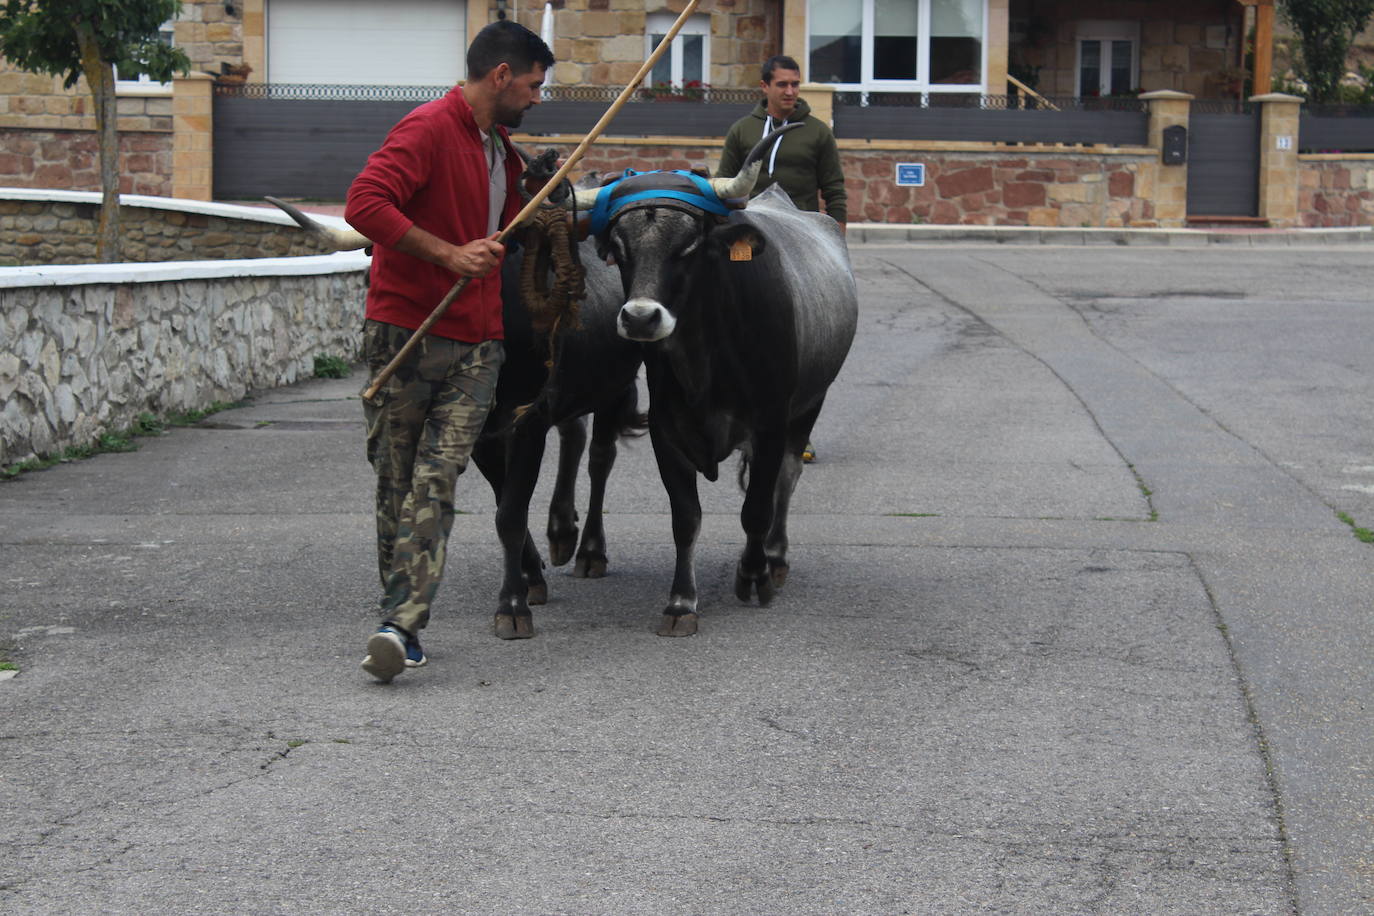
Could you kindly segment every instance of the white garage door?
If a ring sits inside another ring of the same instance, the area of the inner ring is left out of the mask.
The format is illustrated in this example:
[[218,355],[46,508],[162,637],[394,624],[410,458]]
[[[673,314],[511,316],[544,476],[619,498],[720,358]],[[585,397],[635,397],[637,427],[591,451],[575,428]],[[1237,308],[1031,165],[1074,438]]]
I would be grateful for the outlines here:
[[464,76],[466,2],[459,0],[267,0],[267,81],[274,83],[451,86]]

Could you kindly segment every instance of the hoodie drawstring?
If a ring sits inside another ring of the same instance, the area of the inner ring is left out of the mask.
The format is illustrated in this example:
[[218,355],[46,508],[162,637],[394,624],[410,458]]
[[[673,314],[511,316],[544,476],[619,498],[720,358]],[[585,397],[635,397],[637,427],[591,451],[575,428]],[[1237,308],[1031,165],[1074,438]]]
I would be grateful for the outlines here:
[[[768,163],[768,173],[771,177],[775,172],[776,160],[783,137],[779,137],[773,146]],[[765,124],[764,137],[774,129],[772,116],[767,114]],[[778,128],[787,122],[785,118],[778,121]]]

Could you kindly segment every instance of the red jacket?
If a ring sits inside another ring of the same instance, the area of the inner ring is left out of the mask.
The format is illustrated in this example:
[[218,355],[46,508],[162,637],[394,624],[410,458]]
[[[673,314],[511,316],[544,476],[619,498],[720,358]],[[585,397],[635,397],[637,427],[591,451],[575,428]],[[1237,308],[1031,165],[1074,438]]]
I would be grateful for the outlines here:
[[[392,129],[382,147],[372,154],[348,191],[345,218],[352,226],[375,243],[365,317],[411,329],[418,328],[458,280],[458,276],[441,267],[396,251],[393,247],[413,224],[457,246],[488,235],[488,158],[470,107],[458,87],[442,98],[416,108]],[[503,338],[500,268],[483,277],[472,279],[431,330],[436,335],[471,343]],[[505,128],[495,127],[506,147],[507,199],[500,226],[506,226],[522,206],[516,185],[523,166],[511,147]]]

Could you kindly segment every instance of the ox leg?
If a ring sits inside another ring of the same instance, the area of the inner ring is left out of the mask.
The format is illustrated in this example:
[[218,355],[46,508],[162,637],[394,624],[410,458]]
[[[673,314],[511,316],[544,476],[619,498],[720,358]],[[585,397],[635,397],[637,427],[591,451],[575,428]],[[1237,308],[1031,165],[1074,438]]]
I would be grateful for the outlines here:
[[789,545],[787,526],[791,499],[804,466],[801,455],[811,436],[812,429],[821,409],[819,404],[815,409],[792,423],[788,429],[787,444],[775,490],[773,519],[764,547],[774,587],[781,588],[785,584],[789,570],[787,556]]
[[737,566],[735,592],[738,598],[746,603],[755,592],[762,607],[768,605],[774,596],[775,588],[764,545],[773,523],[776,491],[781,472],[787,439],[781,430],[758,431],[753,438],[753,451],[741,520],[746,537],[746,544]]
[[678,637],[694,635],[698,629],[697,596],[694,568],[694,549],[700,526],[701,512],[697,489],[696,470],[678,450],[666,442],[655,424],[651,423],[650,431],[657,463],[670,503],[676,554],[674,575],[669,601],[661,620],[657,635]]
[[523,557],[532,540],[528,531],[528,510],[541,464],[548,427],[532,416],[512,429],[507,449],[506,472],[496,515],[496,525],[504,555],[504,577],[494,621],[496,635],[503,639],[531,638],[534,634],[528,599],[530,590],[524,567]]
[[[506,459],[505,439],[500,435],[483,436],[473,451],[473,460],[492,488],[499,509],[506,478]],[[547,603],[548,587],[543,574],[543,562],[532,535],[527,532],[520,559],[522,573],[527,585],[527,604],[540,605]]]
[[555,567],[562,566],[572,559],[578,536],[577,515],[575,505],[576,481],[582,455],[585,450],[587,438],[584,418],[576,418],[557,425],[559,444],[558,472],[549,510],[547,530],[550,563]]
[[576,557],[574,576],[586,578],[600,578],[606,575],[608,562],[605,542],[603,511],[607,482],[617,457],[617,440],[620,430],[620,407],[613,409],[604,409],[595,413],[588,465],[590,490],[586,523]]

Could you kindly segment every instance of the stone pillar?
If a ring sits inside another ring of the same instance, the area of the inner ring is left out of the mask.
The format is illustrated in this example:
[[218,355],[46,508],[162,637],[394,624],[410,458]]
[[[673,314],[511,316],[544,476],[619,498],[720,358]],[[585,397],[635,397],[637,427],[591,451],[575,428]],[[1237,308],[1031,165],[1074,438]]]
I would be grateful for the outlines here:
[[202,73],[192,73],[185,77],[176,77],[173,82],[173,146],[172,197],[208,201],[212,199],[213,165],[213,77]]
[[806,28],[807,0],[782,0],[782,54],[793,57],[802,66],[802,77],[804,81],[810,79],[809,66],[809,56],[807,52],[807,33]]
[[804,83],[800,88],[800,96],[805,99],[811,110],[811,114],[823,123],[833,128],[834,119],[833,115],[835,87],[829,84]]
[[1188,167],[1186,163],[1178,165],[1166,165],[1162,164],[1163,134],[1165,128],[1176,126],[1188,127],[1193,95],[1172,90],[1159,90],[1139,96],[1149,105],[1148,146],[1160,152],[1161,159],[1157,161],[1154,188],[1154,213],[1159,226],[1165,228],[1182,226],[1186,223]]
[[1298,141],[1301,98],[1281,93],[1270,93],[1251,97],[1250,102],[1261,105],[1259,207],[1258,215],[1274,228],[1290,228],[1298,225],[1299,174]]
[[986,85],[985,94],[999,96],[1008,93],[1007,84],[1009,49],[1009,0],[988,0],[987,9],[988,20],[986,26],[988,39]]

